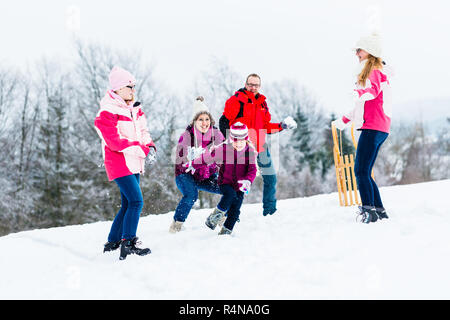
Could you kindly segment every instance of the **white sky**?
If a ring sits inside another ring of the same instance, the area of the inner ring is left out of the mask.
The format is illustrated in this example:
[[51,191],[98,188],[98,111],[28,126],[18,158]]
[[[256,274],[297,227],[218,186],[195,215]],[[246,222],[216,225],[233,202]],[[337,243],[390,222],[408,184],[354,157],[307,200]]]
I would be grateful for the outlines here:
[[263,83],[289,78],[294,79],[311,89],[328,110],[346,111],[347,92],[352,89],[352,76],[356,58],[350,49],[360,36],[369,33],[371,26],[378,25],[384,38],[385,60],[396,68],[396,77],[392,79],[396,101],[400,103],[414,100],[450,96],[450,67],[447,62],[450,57],[450,2],[437,0],[419,1],[333,1],[329,0],[307,1],[229,0],[225,1],[203,0],[150,1],[48,0],[32,1],[17,0],[0,2],[2,41],[0,53],[1,63],[20,66],[44,56],[71,56],[71,29],[76,29],[79,36],[90,41],[97,41],[117,47],[135,48],[155,63],[157,77],[182,95],[190,87],[194,78],[209,67],[212,56],[222,58],[243,75],[255,72],[262,76]]

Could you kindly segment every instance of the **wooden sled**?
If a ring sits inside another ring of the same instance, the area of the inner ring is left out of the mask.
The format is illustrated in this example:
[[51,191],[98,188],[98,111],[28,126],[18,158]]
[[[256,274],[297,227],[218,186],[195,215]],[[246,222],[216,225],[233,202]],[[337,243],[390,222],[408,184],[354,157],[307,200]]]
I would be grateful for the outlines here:
[[[332,124],[332,132],[334,145],[333,152],[336,172],[337,186],[339,197],[339,202],[341,206],[361,205],[354,169],[354,154],[342,155],[342,143],[340,148],[336,127]],[[352,122],[351,132],[352,140],[356,151],[357,145],[354,134],[354,125]],[[340,141],[342,141],[342,131],[340,131]]]

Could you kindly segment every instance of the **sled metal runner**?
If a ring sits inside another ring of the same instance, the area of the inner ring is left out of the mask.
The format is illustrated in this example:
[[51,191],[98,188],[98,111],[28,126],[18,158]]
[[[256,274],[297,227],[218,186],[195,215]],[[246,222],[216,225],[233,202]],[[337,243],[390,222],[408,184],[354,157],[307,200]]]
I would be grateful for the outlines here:
[[[337,128],[332,124],[332,133],[334,145],[333,149],[334,161],[336,173],[337,186],[339,197],[339,202],[341,206],[361,205],[354,169],[354,154],[344,155],[342,153],[342,132],[340,129],[340,138],[338,141]],[[356,151],[357,145],[354,133],[354,125],[352,122],[351,132],[352,140]],[[341,145],[339,145],[339,141],[341,141]]]

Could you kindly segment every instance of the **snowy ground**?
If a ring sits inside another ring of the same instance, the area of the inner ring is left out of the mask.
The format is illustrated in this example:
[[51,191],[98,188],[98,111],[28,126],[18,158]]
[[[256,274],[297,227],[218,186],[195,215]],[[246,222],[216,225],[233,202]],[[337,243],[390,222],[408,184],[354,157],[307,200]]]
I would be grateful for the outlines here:
[[381,188],[381,193],[391,219],[367,225],[355,222],[355,207],[347,208],[338,207],[337,194],[330,194],[279,201],[278,211],[274,216],[262,217],[260,204],[245,205],[233,236],[220,236],[205,227],[204,221],[210,210],[193,211],[185,224],[186,230],[175,235],[167,233],[173,214],[142,217],[137,234],[145,245],[152,249],[152,254],[144,257],[130,256],[124,261],[118,260],[118,251],[103,254],[102,250],[111,222],[105,222],[16,233],[0,238],[0,299],[273,299],[450,299],[450,207],[448,203],[450,180],[429,183]]

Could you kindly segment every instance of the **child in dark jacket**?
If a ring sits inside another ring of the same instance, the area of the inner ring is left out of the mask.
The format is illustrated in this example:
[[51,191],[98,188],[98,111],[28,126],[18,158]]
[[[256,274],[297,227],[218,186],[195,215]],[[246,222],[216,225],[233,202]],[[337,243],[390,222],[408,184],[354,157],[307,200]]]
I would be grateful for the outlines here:
[[220,166],[219,172],[218,185],[223,195],[220,201],[214,210],[208,217],[205,224],[210,228],[214,230],[217,225],[226,215],[226,219],[219,234],[231,234],[234,226],[239,218],[241,206],[244,198],[244,194],[248,193],[251,185],[255,179],[257,170],[256,163],[256,151],[248,139],[248,129],[245,124],[238,122],[231,126],[230,131],[230,139],[225,142],[211,152],[211,156],[215,158],[212,160]]

